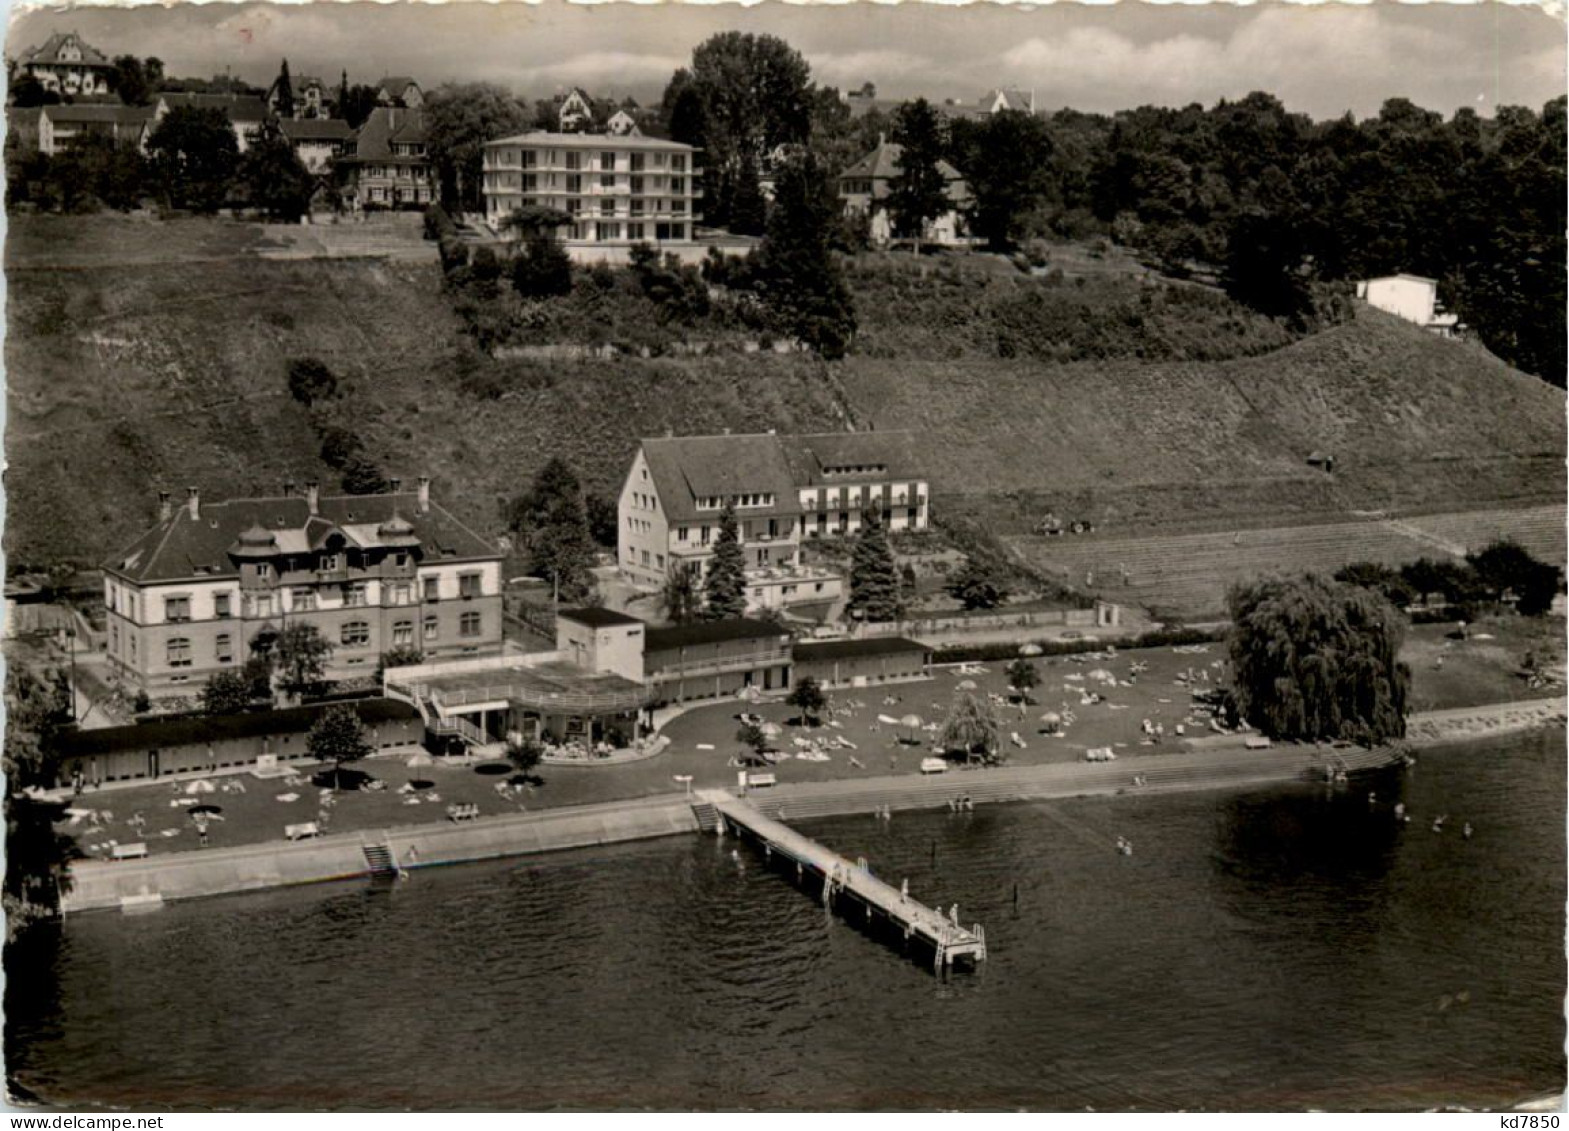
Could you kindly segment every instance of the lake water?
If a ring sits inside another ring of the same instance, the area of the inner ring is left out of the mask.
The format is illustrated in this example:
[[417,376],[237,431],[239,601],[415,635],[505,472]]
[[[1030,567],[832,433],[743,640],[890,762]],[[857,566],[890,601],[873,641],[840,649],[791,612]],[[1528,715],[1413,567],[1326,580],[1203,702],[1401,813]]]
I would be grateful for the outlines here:
[[[946,978],[831,915],[750,852],[733,861],[734,840],[688,838],[425,872],[393,885],[348,884],[199,901],[139,915],[88,914],[37,932],[9,955],[7,1046],[14,1083],[52,1101],[229,1108],[794,1108],[1297,1109],[1507,1105],[1564,1086],[1565,744],[1559,731],[1425,753],[1411,775],[1380,774],[1335,797],[1313,786],[1024,804],[978,810],[825,820],[801,827],[929,901],[985,923],[991,956],[976,972]],[[1414,820],[1397,829],[1389,807],[1403,797]],[[1133,857],[1114,853],[1116,835],[1134,841]]]

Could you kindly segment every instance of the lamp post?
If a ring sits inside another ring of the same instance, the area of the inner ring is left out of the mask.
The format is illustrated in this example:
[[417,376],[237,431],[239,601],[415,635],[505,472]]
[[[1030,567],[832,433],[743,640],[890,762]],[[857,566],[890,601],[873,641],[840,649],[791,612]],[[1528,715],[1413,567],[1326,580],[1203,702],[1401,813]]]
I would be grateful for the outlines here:
[[75,659],[75,644],[77,635],[74,625],[65,629],[69,640],[70,658],[71,719],[74,725],[78,720],[76,664]]

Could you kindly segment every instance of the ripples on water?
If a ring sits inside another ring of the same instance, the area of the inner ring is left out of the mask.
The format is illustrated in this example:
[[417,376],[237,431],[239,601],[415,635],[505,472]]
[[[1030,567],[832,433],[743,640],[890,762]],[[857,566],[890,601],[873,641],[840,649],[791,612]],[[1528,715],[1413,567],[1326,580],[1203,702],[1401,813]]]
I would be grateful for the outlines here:
[[[683,839],[425,872],[394,886],[341,885],[199,901],[141,915],[88,915],[34,935],[10,956],[7,1044],[14,1081],[40,1097],[145,1107],[578,1108],[1405,1108],[1501,1105],[1564,1085],[1565,736],[1554,733],[1429,753],[1409,778],[1382,775],[1334,798],[1314,787],[1083,800],[812,823],[804,828],[929,902],[986,924],[991,958],[976,972],[943,979],[835,917],[748,851],[732,859],[733,840]],[[1402,797],[1414,820],[1397,831],[1388,808]],[[1113,852],[1118,834],[1135,842],[1132,858]],[[1438,812],[1451,814],[1444,834],[1429,831]]]

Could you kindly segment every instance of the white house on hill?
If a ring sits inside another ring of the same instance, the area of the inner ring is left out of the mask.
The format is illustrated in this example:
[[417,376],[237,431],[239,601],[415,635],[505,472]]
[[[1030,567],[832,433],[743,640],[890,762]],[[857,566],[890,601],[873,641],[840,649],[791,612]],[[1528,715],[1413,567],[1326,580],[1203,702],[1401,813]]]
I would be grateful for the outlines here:
[[1357,282],[1356,296],[1375,308],[1397,316],[1443,336],[1453,336],[1460,324],[1455,314],[1442,313],[1437,298],[1437,282],[1433,279],[1407,274],[1399,274]]

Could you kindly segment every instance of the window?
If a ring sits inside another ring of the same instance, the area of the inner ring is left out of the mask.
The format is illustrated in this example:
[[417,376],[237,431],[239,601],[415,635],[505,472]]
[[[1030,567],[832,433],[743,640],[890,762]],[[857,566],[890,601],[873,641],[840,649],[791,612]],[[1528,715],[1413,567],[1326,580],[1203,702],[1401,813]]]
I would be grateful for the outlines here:
[[477,573],[464,573],[459,576],[459,591],[460,597],[467,599],[479,596],[481,592],[481,575]]
[[600,163],[601,170],[613,170],[615,167],[615,160],[616,154],[612,151],[601,152]]
[[413,603],[412,588],[409,582],[391,582],[389,586],[389,600],[392,605],[405,605]]
[[321,560],[321,570],[326,571],[331,571],[339,569],[341,565],[341,557],[337,554],[323,554]]
[[656,553],[654,556],[655,558],[655,565],[658,570],[663,571],[665,567],[665,562],[663,554]]
[[629,178],[629,186],[631,194],[642,194],[645,190],[645,182],[643,176],[633,176]]
[[686,157],[682,154],[676,154],[671,156],[671,167],[673,171],[684,172],[686,168]]
[[350,583],[343,586],[343,602],[346,607],[364,606],[367,602],[367,588],[365,583]]
[[271,616],[273,612],[273,599],[271,594],[261,594],[254,597],[254,615],[261,617]]
[[423,624],[423,633],[424,637],[427,641],[439,638],[439,619],[436,615],[432,614],[424,617]]
[[[672,177],[670,180],[670,191],[674,194],[684,194],[685,189],[684,184],[684,178],[680,177]],[[675,210],[680,211],[679,206]],[[678,206],[681,202],[677,201]]]
[[568,193],[580,193],[582,190],[582,178],[580,174],[567,174],[565,180],[565,188]]
[[439,578],[434,576],[428,576],[423,579],[423,594],[424,600],[433,602],[439,600]]
[[600,181],[600,185],[602,189],[612,190],[616,188],[616,176],[612,173],[606,173],[601,176]]
[[404,620],[394,623],[392,631],[392,642],[394,646],[404,646],[413,644],[413,622]]
[[615,215],[615,201],[611,199],[605,199],[600,201],[600,214],[607,217]]
[[615,223],[596,223],[596,240],[603,241],[613,241],[620,238],[620,232],[619,225]]
[[342,624],[340,635],[340,642],[346,646],[365,646],[369,641],[369,626],[367,622],[359,621],[353,621]]
[[119,650],[119,641],[118,624],[114,622],[110,622],[110,651],[117,654]]
[[710,544],[711,526],[705,525],[700,528],[700,542],[705,545]]
[[[630,215],[637,217],[641,217],[644,213],[643,201],[639,199],[635,199],[630,202]],[[641,232],[642,225],[636,225],[639,232]]]
[[685,526],[678,527],[678,540],[683,541],[687,541],[689,536],[689,528]]
[[645,155],[637,152],[629,154],[629,168],[634,173],[643,171],[645,163]]
[[394,565],[399,568],[403,568],[407,566],[408,562],[408,556],[406,551],[398,551],[393,556]]
[[226,633],[217,635],[214,642],[216,661],[221,664],[227,664],[233,662],[232,636]]
[[190,621],[190,599],[187,595],[179,597],[166,597],[164,600],[166,620],[173,623]]
[[292,602],[294,611],[309,611],[317,608],[316,594],[313,589],[301,587],[292,590]]
[[257,579],[269,579],[272,575],[272,566],[268,563],[262,562],[255,565]]
[[565,156],[565,166],[567,170],[572,171],[580,170],[582,166],[582,155],[578,152],[572,152],[568,151]]
[[650,552],[646,549],[642,550],[640,555],[641,559],[641,566],[648,567],[650,563]]
[[480,635],[481,629],[481,614],[477,612],[463,613],[460,619],[460,636],[467,637],[472,637]]
[[167,640],[167,661],[169,666],[173,668],[190,667],[192,662],[190,642],[189,638],[175,637]]

